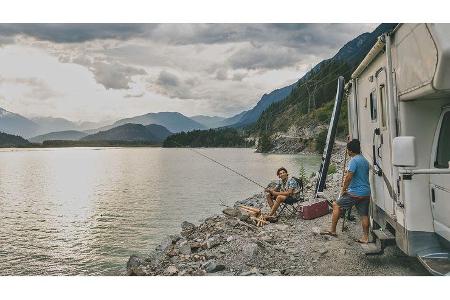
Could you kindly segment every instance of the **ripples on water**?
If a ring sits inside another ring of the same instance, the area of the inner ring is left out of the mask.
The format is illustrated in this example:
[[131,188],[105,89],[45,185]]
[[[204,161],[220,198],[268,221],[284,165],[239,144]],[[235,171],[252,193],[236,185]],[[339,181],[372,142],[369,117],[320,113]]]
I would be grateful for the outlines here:
[[[118,275],[124,272],[127,259],[132,254],[144,255],[153,249],[165,235],[180,232],[180,222],[186,220],[196,223],[201,219],[220,212],[222,202],[231,205],[236,201],[262,191],[258,187],[227,170],[186,149],[138,148],[60,148],[56,149],[4,149],[0,151],[0,275]],[[200,151],[265,185],[270,180],[275,178],[275,170],[282,165],[297,176],[301,160],[309,174],[318,168],[321,157],[294,155],[272,155],[256,154],[250,149],[201,149]]]

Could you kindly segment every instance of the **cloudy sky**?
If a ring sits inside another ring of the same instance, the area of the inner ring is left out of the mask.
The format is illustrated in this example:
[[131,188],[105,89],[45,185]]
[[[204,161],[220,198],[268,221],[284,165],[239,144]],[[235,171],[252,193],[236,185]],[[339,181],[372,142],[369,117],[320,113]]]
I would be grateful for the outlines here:
[[112,120],[158,111],[177,111],[189,116],[200,114],[209,115],[230,116],[253,107],[265,93],[293,83],[317,63],[332,56],[347,42],[363,32],[372,31],[378,24],[48,24],[0,24],[0,107],[29,117],[40,116],[63,117],[73,121],[99,121]]

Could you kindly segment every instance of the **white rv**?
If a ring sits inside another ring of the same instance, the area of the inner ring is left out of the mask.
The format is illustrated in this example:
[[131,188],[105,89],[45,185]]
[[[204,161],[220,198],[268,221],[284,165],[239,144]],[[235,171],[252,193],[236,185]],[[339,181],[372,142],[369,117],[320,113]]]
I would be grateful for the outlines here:
[[400,24],[392,31],[382,35],[352,75],[351,80],[347,85],[350,137],[360,139],[362,153],[371,165],[370,179],[372,194],[371,223],[378,250],[383,245],[383,241],[392,240],[406,255],[415,256],[434,274],[450,274],[450,126],[450,24]]

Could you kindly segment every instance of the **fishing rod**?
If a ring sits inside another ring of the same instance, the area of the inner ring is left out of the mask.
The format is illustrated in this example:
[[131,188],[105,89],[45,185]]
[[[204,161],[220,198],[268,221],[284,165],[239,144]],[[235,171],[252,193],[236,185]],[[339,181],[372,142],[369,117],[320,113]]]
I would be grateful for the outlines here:
[[[211,161],[216,163],[225,168],[231,171],[249,181],[264,189],[267,188],[263,186],[255,181],[244,175],[225,165],[214,159],[209,157],[206,155],[192,148],[187,148],[195,153],[202,156]],[[174,141],[173,142],[175,143],[184,148],[185,148],[184,146]]]

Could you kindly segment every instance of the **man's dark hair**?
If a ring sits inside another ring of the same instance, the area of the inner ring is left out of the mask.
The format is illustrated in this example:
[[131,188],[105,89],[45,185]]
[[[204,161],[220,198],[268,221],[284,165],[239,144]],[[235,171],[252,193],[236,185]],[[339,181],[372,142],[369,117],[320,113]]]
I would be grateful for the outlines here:
[[280,171],[284,170],[287,174],[288,173],[286,169],[284,167],[280,167],[277,171],[276,175],[278,176]]
[[356,154],[360,154],[361,152],[360,145],[360,141],[357,139],[353,139],[353,140],[347,143],[347,149]]

